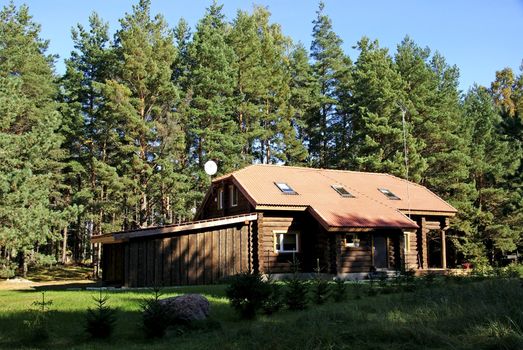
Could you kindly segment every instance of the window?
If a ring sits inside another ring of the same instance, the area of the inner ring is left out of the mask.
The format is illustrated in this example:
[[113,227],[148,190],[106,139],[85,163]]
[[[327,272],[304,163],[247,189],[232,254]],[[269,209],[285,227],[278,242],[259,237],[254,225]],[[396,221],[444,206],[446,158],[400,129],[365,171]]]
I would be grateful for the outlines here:
[[353,195],[349,192],[341,185],[332,185],[331,187],[339,194],[343,197],[352,198],[354,198],[354,195]]
[[354,248],[360,247],[360,238],[358,234],[356,233],[348,233],[346,234],[345,235],[345,247],[356,247]]
[[399,200],[401,199],[389,190],[384,188],[378,188],[379,191],[385,195],[388,199],[393,200]]
[[224,192],[223,189],[219,189],[218,191],[217,200],[217,209],[219,209],[219,210],[223,209],[223,203],[224,195],[223,197]]
[[229,189],[230,206],[233,207],[234,207],[238,205],[238,192],[237,188],[234,185],[230,185],[229,188]]
[[405,247],[405,251],[406,253],[410,252],[410,235],[407,231],[405,234],[404,232]]
[[294,231],[288,232],[290,231],[273,231],[274,237],[275,248],[275,252],[284,253],[293,253],[299,251],[299,234]]
[[285,194],[295,195],[297,194],[287,183],[279,182],[275,182],[275,185]]

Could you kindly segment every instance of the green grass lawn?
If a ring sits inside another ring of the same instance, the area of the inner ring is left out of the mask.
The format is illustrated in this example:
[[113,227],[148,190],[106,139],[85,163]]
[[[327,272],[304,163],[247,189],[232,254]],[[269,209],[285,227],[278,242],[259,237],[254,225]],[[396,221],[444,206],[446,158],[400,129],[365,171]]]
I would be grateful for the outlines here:
[[[341,304],[331,303],[320,306],[310,305],[307,310],[294,312],[282,311],[272,316],[261,316],[255,321],[240,321],[224,297],[224,285],[164,289],[164,297],[185,293],[201,293],[208,297],[212,305],[210,320],[196,329],[182,332],[171,330],[164,339],[156,340],[145,339],[140,328],[139,302],[150,294],[146,291],[110,291],[110,304],[118,309],[118,322],[112,339],[108,341],[91,341],[83,331],[85,308],[93,305],[92,297],[98,293],[94,291],[48,291],[45,296],[53,301],[50,313],[50,339],[41,344],[31,344],[24,341],[27,337],[23,321],[28,318],[32,302],[41,296],[38,291],[0,291],[0,348],[99,349],[103,348],[122,349],[301,349],[523,349],[523,288],[518,279],[493,278],[485,280],[459,279],[442,280],[430,286],[422,285],[413,292],[400,292],[369,297],[361,285],[350,285],[349,290],[349,299]],[[366,295],[358,299],[354,297],[358,294]]]

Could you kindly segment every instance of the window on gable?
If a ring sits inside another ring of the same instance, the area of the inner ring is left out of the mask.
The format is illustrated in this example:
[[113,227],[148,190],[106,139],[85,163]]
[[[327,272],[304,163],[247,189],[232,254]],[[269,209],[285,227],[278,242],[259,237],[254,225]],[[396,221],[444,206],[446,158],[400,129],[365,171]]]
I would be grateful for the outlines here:
[[295,231],[279,231],[275,230],[277,231],[273,231],[274,237],[274,242],[275,252],[280,253],[292,253],[299,252],[299,233]]
[[224,191],[223,189],[219,189],[218,191],[217,198],[217,209],[219,210],[223,209],[224,195]]
[[295,195],[298,193],[292,189],[287,183],[279,182],[275,182],[275,185],[279,188],[282,193],[286,194]]
[[378,188],[379,191],[385,195],[388,199],[393,200],[400,200],[400,197],[397,196],[389,190],[385,188]]
[[356,197],[349,192],[341,185],[332,185],[331,187],[339,194],[340,194],[340,196],[349,198],[353,198]]
[[234,207],[238,205],[238,192],[237,188],[234,185],[230,185],[229,188],[229,189],[230,206],[233,207]]

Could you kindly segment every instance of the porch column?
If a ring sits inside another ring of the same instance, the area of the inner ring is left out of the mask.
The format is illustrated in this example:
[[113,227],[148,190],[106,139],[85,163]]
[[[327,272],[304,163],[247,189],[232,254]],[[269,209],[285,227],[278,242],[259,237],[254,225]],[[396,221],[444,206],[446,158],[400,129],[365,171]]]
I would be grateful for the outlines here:
[[445,269],[447,268],[446,255],[446,237],[445,230],[441,230],[441,260],[442,268]]

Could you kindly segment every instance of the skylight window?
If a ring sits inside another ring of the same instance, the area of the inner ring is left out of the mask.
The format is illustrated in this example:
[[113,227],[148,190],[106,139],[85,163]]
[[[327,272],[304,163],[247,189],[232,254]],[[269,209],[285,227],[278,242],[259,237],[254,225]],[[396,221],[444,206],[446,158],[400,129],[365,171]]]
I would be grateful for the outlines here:
[[341,185],[332,185],[331,187],[339,194],[340,194],[340,196],[349,198],[353,198],[356,197],[349,192]]
[[298,193],[292,189],[287,183],[279,182],[275,182],[275,185],[280,189],[282,193],[292,195],[294,195]]
[[384,188],[378,188],[379,191],[385,195],[388,199],[393,200],[399,200],[401,199],[389,190]]

